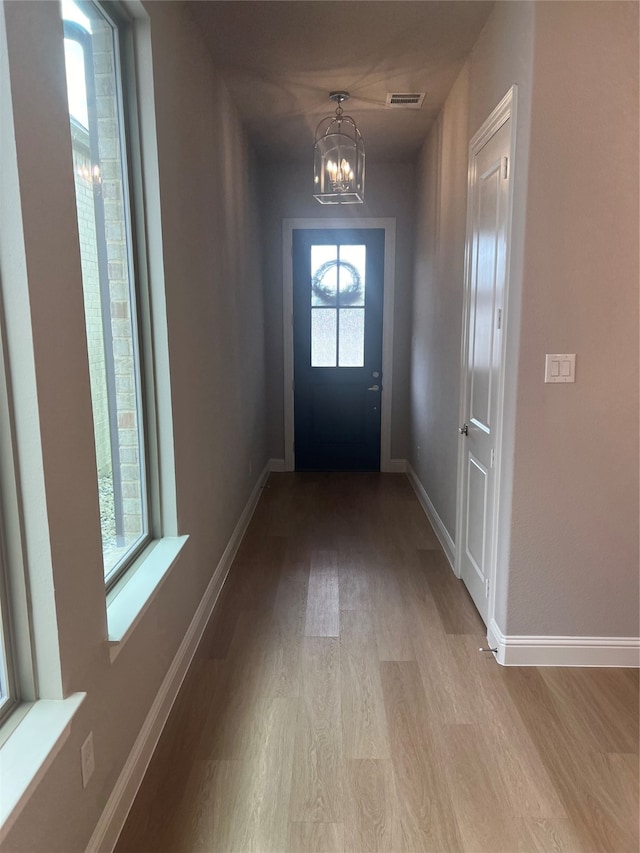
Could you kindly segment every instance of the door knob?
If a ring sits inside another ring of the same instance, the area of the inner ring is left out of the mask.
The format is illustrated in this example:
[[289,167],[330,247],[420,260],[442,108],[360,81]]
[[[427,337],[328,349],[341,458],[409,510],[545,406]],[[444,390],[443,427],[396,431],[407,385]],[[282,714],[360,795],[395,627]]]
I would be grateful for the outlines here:
[[468,424],[465,423],[462,427],[459,428],[459,433],[462,435],[467,436],[468,434]]
[[369,391],[380,391],[379,386],[378,384],[374,384],[367,389]]

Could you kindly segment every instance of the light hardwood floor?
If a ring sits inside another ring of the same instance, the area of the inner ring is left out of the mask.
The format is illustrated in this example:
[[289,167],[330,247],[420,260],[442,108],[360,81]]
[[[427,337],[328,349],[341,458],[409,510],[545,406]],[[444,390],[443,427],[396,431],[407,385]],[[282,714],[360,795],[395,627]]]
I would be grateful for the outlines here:
[[404,475],[355,474],[272,474],[116,848],[118,853],[308,853],[448,853],[534,853],[636,853],[638,849],[638,670],[503,668],[477,649],[485,643],[484,627],[461,582],[456,579]]

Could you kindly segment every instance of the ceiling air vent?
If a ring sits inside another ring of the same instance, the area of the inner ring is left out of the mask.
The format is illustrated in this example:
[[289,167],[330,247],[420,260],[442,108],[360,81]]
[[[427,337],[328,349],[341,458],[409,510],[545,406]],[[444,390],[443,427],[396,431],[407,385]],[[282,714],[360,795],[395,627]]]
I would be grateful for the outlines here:
[[426,96],[426,92],[418,93],[387,93],[386,103],[386,107],[399,108],[420,109]]

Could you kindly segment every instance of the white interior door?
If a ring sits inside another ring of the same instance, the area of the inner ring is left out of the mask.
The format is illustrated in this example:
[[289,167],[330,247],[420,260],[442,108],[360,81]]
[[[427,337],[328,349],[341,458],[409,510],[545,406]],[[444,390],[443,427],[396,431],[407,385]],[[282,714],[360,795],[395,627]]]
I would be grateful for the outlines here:
[[492,116],[470,145],[466,301],[461,410],[463,423],[460,430],[460,487],[458,497],[458,570],[486,624],[489,616],[489,589],[494,570],[495,556],[496,488],[502,403],[502,339],[506,322],[505,303],[510,215],[511,145],[512,118],[509,110],[501,122]]

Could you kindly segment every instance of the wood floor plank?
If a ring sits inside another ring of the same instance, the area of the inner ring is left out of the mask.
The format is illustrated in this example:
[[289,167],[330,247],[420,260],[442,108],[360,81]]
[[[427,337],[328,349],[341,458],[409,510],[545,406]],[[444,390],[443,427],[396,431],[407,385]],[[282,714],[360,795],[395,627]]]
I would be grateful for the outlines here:
[[267,632],[267,625],[270,619],[268,614],[257,615],[255,611],[244,611],[239,614],[228,657],[220,663],[218,671],[218,687],[210,705],[207,723],[203,730],[198,749],[198,757],[207,760],[232,760],[240,758],[244,753],[246,739],[259,685],[263,675],[260,666],[264,656],[262,642]]
[[606,822],[602,827],[602,834],[606,836],[610,849],[624,853],[640,850],[639,780],[638,754],[592,753],[586,756],[587,768],[586,777],[599,782],[599,787],[593,791],[592,798],[587,797],[587,804],[597,800],[596,810],[601,809],[606,816]]
[[438,759],[432,737],[440,737],[440,732],[431,731],[425,712],[426,702],[418,667],[415,661],[385,661],[380,664],[395,777],[400,808],[403,850],[425,853],[443,853],[463,849],[454,809],[448,790],[442,782],[444,769],[438,765]]
[[434,550],[420,550],[419,555],[424,573],[446,633],[455,635],[464,634],[476,635],[484,632],[484,626],[477,610],[474,605],[461,580],[455,577],[442,551]]
[[161,845],[157,850],[168,851],[182,849],[195,853],[206,853],[213,848],[214,838],[214,828],[218,820],[218,811],[226,808],[228,802],[217,800],[213,795],[216,785],[216,777],[221,769],[220,763],[212,761],[194,761],[192,765],[192,769],[184,791],[177,805],[168,802],[163,804],[171,816],[166,822]]
[[361,549],[345,546],[341,544],[338,551],[339,599],[341,610],[372,610],[371,594],[369,588],[366,553]]
[[255,695],[273,697],[296,697],[300,695],[301,687],[301,679],[300,662],[303,638],[302,629],[302,617],[298,620],[293,612],[285,618],[276,617],[267,621],[260,634],[262,645],[258,656],[257,671],[253,679]]
[[225,587],[225,593],[229,598],[232,607],[238,610],[253,610],[265,612],[271,609],[277,589],[279,573],[284,561],[286,543],[284,538],[271,536],[259,536],[255,544],[248,545],[243,541],[235,561],[235,571],[231,572]]
[[288,805],[291,793],[293,754],[293,743],[290,733],[295,724],[298,700],[285,698],[259,700],[250,723],[251,733],[247,732],[246,750],[240,760],[218,762],[210,797],[214,805],[211,811],[206,849],[223,853],[282,853],[288,842]]
[[301,685],[300,659],[304,634],[309,578],[309,565],[293,563],[282,568],[271,619],[266,620],[264,634],[259,640],[260,646],[260,658],[258,664],[258,671],[255,676],[257,694],[267,696],[300,696]]
[[343,815],[344,763],[342,740],[342,721],[340,687],[340,647],[337,638],[307,637],[304,641],[302,656],[302,690],[295,729],[295,746],[292,791],[289,818],[292,822],[308,822],[341,823]]
[[226,586],[222,590],[213,614],[205,631],[201,645],[201,649],[206,656],[210,658],[224,659],[227,655],[236,624],[239,610],[234,604]]
[[[439,613],[420,566],[405,565],[400,575],[405,603],[405,617],[407,628],[411,634],[415,657],[419,665],[431,720],[438,725],[457,724],[472,724],[478,719],[474,688],[470,685],[466,662],[460,663],[453,654],[450,640],[452,636],[445,633]],[[481,633],[474,638],[479,646],[484,639]]]
[[373,617],[377,650],[380,661],[403,661],[416,660],[412,640],[407,628],[404,602],[394,570],[388,566],[370,566],[369,583],[373,604]]
[[301,691],[300,660],[302,641],[302,621],[298,621],[299,629],[288,627],[270,613],[259,614],[254,611],[243,611],[239,615],[227,659],[216,662],[216,688],[210,700],[206,725],[203,727],[197,752],[199,758],[208,760],[239,759],[245,750],[246,735],[256,701],[262,698],[297,697]]
[[340,653],[340,676],[343,741],[343,754],[346,759],[388,758],[390,754],[383,694],[378,665],[375,637],[370,613],[366,611],[342,611],[341,616]]
[[[246,777],[246,764],[237,761],[223,760],[206,762],[200,773],[206,773],[200,793],[201,800],[207,800],[203,814],[198,806],[196,814],[191,817],[189,829],[184,828],[180,839],[186,850],[190,850],[190,845],[197,845],[198,853],[222,853],[235,853],[244,845],[248,853],[247,840],[243,833],[244,828],[240,823],[245,814],[245,787],[251,783]],[[179,841],[176,834],[175,841]]]
[[344,838],[344,828],[342,824],[338,823],[302,822],[291,822],[289,828],[289,841],[286,853],[345,853]]
[[476,649],[485,643],[485,631],[436,544],[406,477],[397,474],[289,474],[271,477],[238,552],[214,614],[182,686],[117,845],[115,853],[306,853],[449,853],[553,853],[638,853],[638,670],[504,668]]
[[208,710],[215,697],[220,667],[219,661],[203,658],[194,660],[184,681],[179,695],[174,705],[173,712],[165,731],[170,740],[169,748],[177,766],[182,756],[192,755],[207,722]]
[[397,521],[402,530],[404,540],[414,548],[440,551],[441,547],[436,535],[422,508],[414,497],[410,496],[409,500],[403,500],[397,504]]
[[510,853],[517,849],[518,839],[514,824],[505,818],[501,788],[495,785],[493,756],[487,748],[479,725],[455,725],[445,727],[442,733],[442,744],[444,755],[443,766],[462,839],[462,849],[472,850],[476,853]]
[[502,795],[512,814],[534,818],[565,819],[567,815],[559,795],[548,774],[522,719],[516,709],[502,679],[492,677],[498,669],[493,661],[487,670],[487,660],[478,651],[477,641],[473,637],[448,635],[447,640],[453,658],[455,671],[464,674],[471,707],[474,713],[474,722],[480,725],[479,734],[491,759],[497,783],[501,783]]
[[517,853],[587,853],[570,820],[566,819],[530,818],[522,818],[516,822],[516,828],[518,840]]
[[345,841],[344,850],[350,853],[388,853],[402,850],[402,831],[400,814],[392,762],[388,760],[369,760],[348,760],[346,773],[347,783],[347,818],[345,822]]
[[639,693],[610,669],[589,668],[571,669],[549,667],[540,671],[559,714],[565,714],[565,709],[571,714],[572,730],[577,739],[589,749],[598,752],[638,752],[639,743],[638,714]]
[[[638,824],[632,823],[613,807],[609,792],[612,782],[605,763],[593,759],[593,753],[576,748],[567,706],[563,717],[559,714],[540,671],[513,668],[500,675],[507,681],[510,693],[527,728],[549,775],[561,798],[567,814],[585,850],[596,850],[600,853],[636,853],[640,842]],[[634,771],[637,779],[637,754]]]
[[305,636],[310,637],[339,637],[339,583],[337,565],[337,555],[335,551],[316,550],[312,555],[311,568],[309,579],[306,615]]

